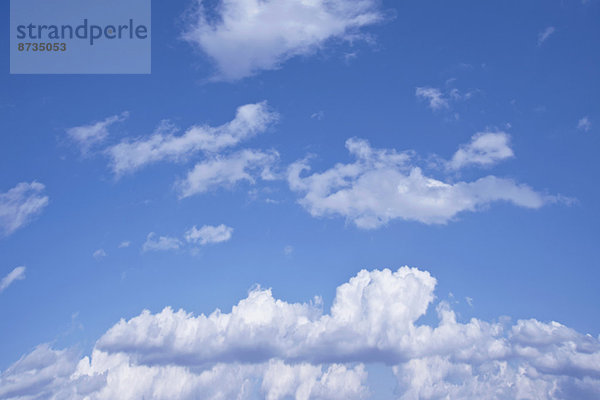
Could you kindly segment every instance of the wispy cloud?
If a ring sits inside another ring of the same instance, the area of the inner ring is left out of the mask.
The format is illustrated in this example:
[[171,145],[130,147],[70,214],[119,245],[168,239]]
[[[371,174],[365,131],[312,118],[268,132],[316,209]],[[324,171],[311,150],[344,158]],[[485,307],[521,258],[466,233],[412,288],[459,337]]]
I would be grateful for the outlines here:
[[[445,89],[432,87],[417,87],[415,91],[416,98],[426,102],[431,110],[436,111],[444,109],[451,109],[451,104],[460,101],[466,101],[472,98],[477,93],[481,91],[478,89],[474,89],[463,92],[454,87],[446,87]],[[456,79],[450,79],[446,82],[446,86],[451,85]]]
[[147,165],[165,160],[174,161],[184,160],[198,152],[214,153],[233,146],[262,132],[278,120],[278,114],[270,110],[266,102],[255,103],[239,107],[233,120],[220,126],[214,127],[203,125],[192,126],[183,135],[176,135],[177,128],[167,122],[163,122],[151,136],[137,139],[127,139],[116,145],[112,146],[105,151],[111,161],[111,167],[117,176],[133,172]]
[[215,62],[217,70],[214,80],[234,81],[257,73],[263,70],[277,69],[287,60],[296,56],[309,54],[322,47],[329,39],[356,40],[364,36],[359,32],[362,28],[380,21],[382,17],[376,0],[350,1],[346,0],[316,1],[290,0],[283,2],[276,0],[231,0],[222,2],[214,9],[208,10],[205,2],[196,0],[197,7],[192,12],[194,21],[183,34],[183,38],[199,48]]
[[551,26],[550,26],[541,31],[538,35],[538,46],[540,46],[546,41],[555,33],[555,27]]
[[158,237],[154,232],[150,232],[147,236],[146,240],[142,246],[142,252],[156,251],[160,251],[177,250],[181,247],[182,243],[179,239],[172,237],[166,236],[162,236]]
[[77,144],[82,154],[88,153],[92,147],[104,141],[109,136],[109,132],[108,128],[112,125],[118,122],[121,122],[128,118],[129,114],[128,112],[124,112],[119,115],[110,116],[102,121],[92,123],[87,125],[79,126],[67,129],[66,132],[69,138]]
[[93,255],[92,253],[93,258],[99,261],[107,256],[107,254],[104,249],[99,249],[95,251],[94,251]]
[[157,251],[166,251],[184,249],[186,245],[193,246],[199,245],[204,246],[210,244],[222,243],[231,239],[234,229],[223,224],[213,226],[211,225],[204,225],[201,227],[194,226],[185,232],[182,239],[176,237],[164,236],[158,237],[153,231],[148,235],[145,242],[142,247],[142,252]]
[[7,289],[12,283],[16,281],[25,279],[25,275],[26,267],[20,266],[14,269],[5,276],[0,282],[0,293]]
[[267,152],[256,150],[243,150],[227,156],[217,156],[205,161],[196,164],[193,169],[188,172],[185,178],[181,179],[176,182],[175,186],[181,198],[187,197],[221,187],[232,187],[242,180],[253,184],[259,178],[265,180],[270,180],[274,179],[272,168],[279,159],[279,154],[274,151]]
[[591,129],[592,125],[592,124],[590,120],[587,116],[582,118],[578,121],[577,128],[580,130],[587,132]]
[[35,181],[30,183],[23,182],[4,193],[0,193],[0,237],[5,237],[10,235],[30,222],[43,211],[49,201],[49,197],[44,194],[45,186]]
[[286,245],[283,250],[283,253],[287,256],[291,256],[294,251],[294,247],[290,245]]
[[199,229],[195,226],[186,232],[184,237],[188,243],[191,243],[203,245],[226,242],[231,239],[234,229],[223,224],[216,226],[204,225]]
[[417,87],[415,93],[418,98],[428,101],[429,107],[433,110],[437,110],[450,107],[448,101],[442,93],[440,89],[436,88],[428,87]]

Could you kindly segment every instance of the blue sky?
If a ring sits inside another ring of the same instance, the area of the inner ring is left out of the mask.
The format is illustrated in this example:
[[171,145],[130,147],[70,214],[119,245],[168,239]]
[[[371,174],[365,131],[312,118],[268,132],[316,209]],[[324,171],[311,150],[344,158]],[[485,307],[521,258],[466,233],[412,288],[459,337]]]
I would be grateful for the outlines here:
[[[227,7],[215,8],[216,1],[205,1],[204,20],[191,11],[193,0],[152,3],[152,75],[10,75],[7,56],[0,79],[0,257],[0,319],[2,323],[0,349],[0,398],[25,398],[32,391],[18,374],[28,355],[54,354],[56,363],[28,366],[42,376],[63,361],[74,370],[81,357],[126,357],[150,368],[183,368],[177,373],[194,375],[194,368],[237,368],[257,383],[252,395],[273,398],[304,398],[291,382],[288,392],[269,386],[264,363],[287,363],[291,375],[303,366],[319,377],[308,398],[336,398],[320,371],[338,371],[349,389],[341,398],[436,398],[435,390],[463,398],[495,398],[468,382],[499,387],[498,381],[485,381],[478,357],[462,357],[459,343],[436,350],[397,348],[406,326],[438,326],[446,308],[454,310],[456,330],[465,329],[475,319],[505,333],[480,333],[479,352],[490,351],[490,338],[502,342],[507,354],[485,358],[486,362],[533,369],[544,377],[532,381],[530,396],[541,398],[595,398],[600,392],[598,224],[597,150],[599,143],[600,4],[594,0],[476,2],[336,0],[333,8],[291,1],[287,9],[272,1],[229,0]],[[166,306],[198,316],[219,309],[226,315],[242,299],[249,299],[248,314],[269,312],[251,299],[271,288],[273,298],[299,306],[274,315],[270,327],[297,339],[282,346],[249,340],[236,347],[236,335],[224,340],[231,348],[228,358],[214,353],[203,358],[193,351],[197,338],[188,337],[190,354],[167,343],[145,346],[152,336],[144,321],[162,317]],[[373,288],[359,295],[366,332],[351,329],[332,317],[362,351],[345,353],[325,340],[319,356],[297,336],[302,329],[285,323],[306,302],[322,312],[312,323],[329,327],[322,319],[345,307],[335,290],[365,269]],[[419,362],[436,372],[471,366],[474,371],[459,384],[443,377],[430,388],[414,386]],[[547,364],[518,352],[527,347],[561,361],[570,343],[588,350],[572,355],[569,367]],[[38,390],[46,396],[71,389],[72,372]],[[99,362],[86,373],[91,377],[117,373]],[[100,385],[88,398],[104,398],[117,389]],[[237,17],[244,7],[256,7],[255,20]],[[409,311],[377,315],[378,304]],[[240,388],[219,375],[213,386]],[[210,397],[197,384],[185,395]],[[0,43],[8,55],[9,37],[3,34]],[[415,267],[410,279],[398,268]],[[263,354],[249,363],[244,354]],[[528,398],[524,391],[505,398]],[[157,389],[144,395],[161,398]],[[388,268],[397,275],[375,272]]]

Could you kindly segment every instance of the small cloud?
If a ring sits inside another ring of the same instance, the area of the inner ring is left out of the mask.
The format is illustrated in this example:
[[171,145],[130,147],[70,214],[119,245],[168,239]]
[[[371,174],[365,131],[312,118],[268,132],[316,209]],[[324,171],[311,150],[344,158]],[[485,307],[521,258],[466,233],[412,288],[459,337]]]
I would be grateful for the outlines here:
[[312,113],[310,118],[312,119],[321,120],[323,119],[325,114],[324,113],[323,111],[319,111],[314,113]]
[[107,256],[107,253],[102,249],[98,249],[93,253],[93,257],[97,260],[101,260],[103,258]]
[[181,241],[176,238],[166,236],[162,236],[157,238],[155,233],[151,231],[147,236],[146,240],[142,247],[142,252],[155,251],[159,251],[178,250],[181,246]]
[[45,186],[42,184],[34,181],[30,183],[22,182],[4,193],[0,193],[0,238],[8,236],[17,230],[26,225],[42,212],[49,202],[49,198],[44,194]]
[[445,98],[440,89],[436,88],[428,87],[417,87],[415,93],[418,98],[428,101],[429,107],[433,110],[438,110],[444,108],[448,108],[449,106],[448,100]]
[[290,256],[293,252],[294,250],[293,246],[289,245],[286,245],[283,251],[286,256]]
[[7,274],[0,282],[0,293],[2,292],[15,281],[25,279],[25,275],[26,267],[22,266],[17,267]]
[[185,233],[185,238],[188,243],[199,243],[202,245],[225,242],[231,239],[233,231],[233,228],[227,226],[222,224],[218,226],[203,225],[199,230],[195,226],[193,227]]
[[86,154],[95,145],[105,140],[109,134],[108,128],[115,123],[125,121],[130,114],[126,111],[118,115],[111,116],[101,121],[87,125],[79,126],[67,129],[66,132],[69,138],[78,145],[82,154]]
[[474,135],[469,143],[461,146],[456,152],[451,161],[447,162],[447,167],[453,170],[457,170],[469,165],[488,166],[492,165],[502,160],[509,158],[514,157],[514,153],[510,146],[510,137],[506,132],[481,132]]
[[551,26],[545,29],[538,34],[538,46],[541,46],[555,31],[555,27]]
[[349,64],[353,59],[357,58],[358,54],[358,52],[350,52],[344,54],[344,60],[346,64]]
[[130,241],[125,241],[121,242],[118,246],[118,248],[126,248],[130,247],[131,243]]
[[[476,94],[481,93],[481,89],[471,89],[465,92],[462,92],[458,89],[454,87],[449,87],[457,80],[454,78],[450,78],[445,83],[446,87],[445,89],[430,87],[417,87],[415,93],[416,97],[427,102],[430,109],[437,111],[443,109],[450,109],[452,104],[461,101],[467,101],[473,98]],[[457,119],[455,114],[455,119]]]
[[465,299],[467,303],[470,307],[473,307],[473,300],[472,298],[467,296],[466,298],[465,296]]
[[586,115],[585,117],[581,118],[578,122],[577,128],[582,131],[587,132],[591,129],[592,124],[590,120]]

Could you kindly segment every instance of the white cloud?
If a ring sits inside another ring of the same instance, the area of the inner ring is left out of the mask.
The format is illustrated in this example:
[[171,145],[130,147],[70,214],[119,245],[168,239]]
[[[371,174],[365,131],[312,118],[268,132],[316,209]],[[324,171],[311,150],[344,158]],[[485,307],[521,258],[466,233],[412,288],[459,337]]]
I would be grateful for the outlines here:
[[436,281],[428,272],[402,266],[398,271],[384,270],[362,271],[338,288],[330,310],[325,313],[319,300],[309,303],[290,303],[274,298],[270,289],[255,288],[227,313],[216,310],[209,315],[198,315],[166,308],[155,315],[146,310],[136,317],[118,322],[97,341],[91,356],[78,360],[68,352],[60,352],[42,345],[0,374],[0,398],[69,398],[104,399],[169,398],[192,399],[252,398],[258,391],[265,399],[359,399],[367,397],[365,363],[381,363],[391,366],[398,380],[397,393],[400,399],[422,399],[453,398],[470,399],[493,398],[520,399],[596,399],[600,393],[600,339],[584,335],[556,322],[544,323],[534,319],[520,320],[511,326],[506,318],[501,322],[488,322],[475,318],[460,323],[449,304],[442,301],[437,304],[438,323],[428,325],[419,322],[434,302]]
[[[343,216],[360,228],[370,229],[379,227],[394,219],[412,220],[430,224],[442,224],[451,220],[458,214],[465,211],[477,211],[494,202],[505,201],[523,207],[538,208],[558,198],[540,194],[526,185],[490,175],[471,182],[458,182],[444,181],[426,176],[420,167],[415,165],[410,152],[399,153],[394,150],[381,150],[372,148],[366,140],[349,139],[345,145],[356,161],[349,164],[338,164],[323,172],[305,176],[300,176],[310,168],[306,160],[293,163],[288,170],[288,182],[292,190],[304,195],[299,201],[313,216]],[[486,164],[506,157],[509,148],[502,146],[503,138],[476,136],[472,143],[463,148],[453,165]]]
[[194,226],[185,233],[185,238],[188,243],[199,243],[202,245],[225,242],[231,239],[234,229],[223,224],[216,226],[205,225],[198,229]]
[[294,251],[294,247],[290,245],[286,245],[283,250],[283,251],[286,256],[291,256]]
[[467,296],[466,298],[465,296],[465,299],[468,305],[471,307],[473,306],[473,300],[472,298]]
[[143,252],[155,251],[159,251],[178,250],[182,244],[180,240],[172,237],[164,236],[157,237],[155,233],[151,231],[147,236],[146,240],[142,247]]
[[98,249],[93,253],[93,257],[97,260],[101,260],[103,258],[107,256],[107,254],[104,249]]
[[429,107],[433,110],[437,110],[450,107],[448,101],[442,93],[440,89],[429,87],[417,87],[415,95],[419,98],[428,101]]
[[108,137],[109,133],[108,128],[112,125],[118,122],[121,122],[128,118],[129,114],[128,112],[123,112],[122,114],[109,117],[102,121],[96,122],[89,125],[80,126],[67,129],[66,132],[70,139],[74,141],[79,147],[83,154],[87,153],[93,146],[102,142]]
[[541,31],[538,35],[538,46],[541,46],[545,41],[549,39],[549,38],[555,31],[555,27],[551,26],[550,26]]
[[75,400],[137,400],[141,399],[164,400],[178,399],[183,400],[205,399],[210,400],[236,399],[240,400],[260,397],[269,400],[283,400],[292,396],[297,399],[344,400],[357,400],[365,398],[367,390],[364,384],[367,375],[362,366],[350,367],[337,364],[321,367],[305,363],[287,364],[277,360],[259,364],[222,363],[203,369],[193,369],[180,365],[153,366],[137,364],[127,354],[111,354],[97,350],[93,351],[91,357],[85,357],[79,360],[73,351],[59,351],[51,349],[48,345],[40,345],[31,353],[14,364],[0,375],[0,399],[27,400],[35,398],[55,398]]
[[231,147],[264,131],[278,119],[278,115],[270,110],[266,102],[262,102],[254,104],[247,104],[238,108],[234,119],[228,123],[215,127],[205,126],[192,126],[182,135],[176,136],[176,128],[164,121],[150,137],[124,141],[107,149],[106,153],[110,157],[112,169],[116,175],[120,175],[132,172],[148,164],[165,160],[176,161],[183,160],[200,151],[212,153]]
[[471,142],[460,147],[448,164],[449,169],[457,170],[471,164],[482,166],[490,166],[502,160],[513,157],[514,154],[510,146],[510,136],[504,132],[484,132],[475,134],[471,139]]
[[15,268],[4,277],[0,282],[0,293],[9,287],[12,283],[16,281],[25,279],[25,275],[26,267],[20,266]]
[[577,129],[587,132],[591,129],[592,124],[589,118],[587,116],[582,118],[578,121]]
[[234,229],[223,224],[216,226],[204,225],[199,229],[195,226],[185,232],[182,240],[175,237],[163,236],[157,237],[154,232],[148,234],[145,242],[142,247],[142,252],[155,251],[163,251],[178,250],[184,247],[185,243],[193,245],[199,244],[203,245],[221,243],[231,239]]
[[0,193],[0,236],[8,236],[27,224],[40,214],[47,205],[49,201],[49,197],[43,194],[45,187],[43,184],[34,181],[30,183],[23,182],[4,193]]
[[319,112],[312,113],[310,117],[312,119],[314,119],[319,120],[319,121],[324,119],[325,115],[324,111],[317,111]]
[[131,242],[129,241],[122,241],[118,246],[118,248],[128,248],[131,244]]
[[268,180],[275,179],[271,169],[274,164],[279,158],[278,152],[273,151],[267,152],[246,149],[228,156],[216,156],[209,160],[197,163],[193,169],[189,172],[185,178],[176,182],[176,186],[181,198],[189,197],[195,194],[202,193],[222,186],[231,187],[241,181],[246,181],[253,184],[257,178]]
[[[477,93],[481,91],[478,89],[472,89],[463,93],[457,88],[448,87],[444,90],[432,87],[417,87],[415,93],[418,99],[426,101],[431,109],[435,111],[443,109],[451,109],[451,103],[453,103],[461,100],[466,101],[472,98]],[[452,84],[456,79],[451,79],[446,82],[447,86]],[[454,119],[456,120],[460,119],[459,113],[454,113]]]
[[290,0],[283,2],[276,0],[221,0],[214,10],[206,10],[204,1],[198,0],[193,22],[183,36],[185,40],[197,46],[215,62],[218,71],[214,79],[232,81],[256,74],[262,70],[278,69],[285,61],[296,56],[309,54],[322,47],[331,39],[352,40],[364,37],[360,33],[360,28],[376,23],[382,19],[375,0],[338,0],[322,1]]

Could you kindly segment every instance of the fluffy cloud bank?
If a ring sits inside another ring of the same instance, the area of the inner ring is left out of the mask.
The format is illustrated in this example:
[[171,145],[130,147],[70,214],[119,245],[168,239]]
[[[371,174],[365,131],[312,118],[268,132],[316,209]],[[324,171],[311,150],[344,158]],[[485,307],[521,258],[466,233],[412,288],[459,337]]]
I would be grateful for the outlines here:
[[270,70],[278,68],[283,62],[295,56],[309,54],[322,46],[330,39],[353,40],[361,37],[360,29],[381,20],[381,15],[377,8],[378,1],[372,0],[336,0],[322,1],[290,0],[286,1],[272,0],[221,0],[214,9],[206,10],[204,1],[197,0],[197,8],[194,12],[194,21],[183,36],[185,40],[195,45],[211,58],[216,64],[218,72],[214,79],[232,81],[252,75],[262,70]]
[[126,140],[105,150],[111,161],[111,167],[116,175],[120,175],[133,172],[149,164],[165,160],[176,161],[185,159],[196,153],[201,152],[212,154],[234,146],[264,131],[278,119],[278,115],[270,110],[266,102],[260,102],[239,107],[233,120],[220,126],[214,127],[203,125],[190,127],[183,135],[176,135],[178,129],[166,122],[162,123],[150,137]]
[[0,237],[10,235],[20,228],[26,225],[42,212],[49,202],[49,197],[43,194],[45,187],[43,184],[34,181],[30,183],[23,182],[4,193],[0,193]]
[[[437,179],[426,175],[416,163],[414,153],[383,149],[375,149],[365,140],[353,138],[346,141],[346,147],[356,161],[349,164],[337,164],[324,172],[303,176],[311,168],[306,160],[299,161],[288,167],[288,182],[291,189],[303,195],[299,202],[314,216],[343,216],[361,228],[369,229],[376,228],[394,219],[414,220],[428,224],[446,223],[462,212],[479,210],[493,202],[504,201],[523,207],[536,209],[549,202],[556,201],[555,197],[543,195],[524,184],[519,184],[511,180],[489,175],[470,182]],[[503,132],[485,132],[473,136],[470,143],[460,147],[451,160],[442,162],[449,170],[456,170],[470,165],[489,166],[499,161],[513,156],[508,135]]]
[[227,313],[217,310],[209,315],[196,315],[167,308],[156,314],[145,311],[137,317],[117,323],[98,340],[91,356],[79,359],[68,351],[57,351],[43,345],[23,357],[0,375],[0,399],[52,398],[119,399],[150,398],[154,399],[233,398],[360,399],[369,397],[364,363],[383,363],[391,367],[397,378],[398,399],[464,398],[525,399],[595,399],[600,395],[600,341],[555,322],[546,323],[535,320],[521,320],[512,325],[507,322],[487,322],[474,318],[462,324],[447,303],[441,301],[436,307],[439,321],[434,327],[417,322],[433,306],[436,281],[428,272],[403,266],[396,271],[386,270],[362,271],[337,289],[331,309],[325,313],[318,298],[311,303],[288,303],[273,297],[271,290],[256,288]]

